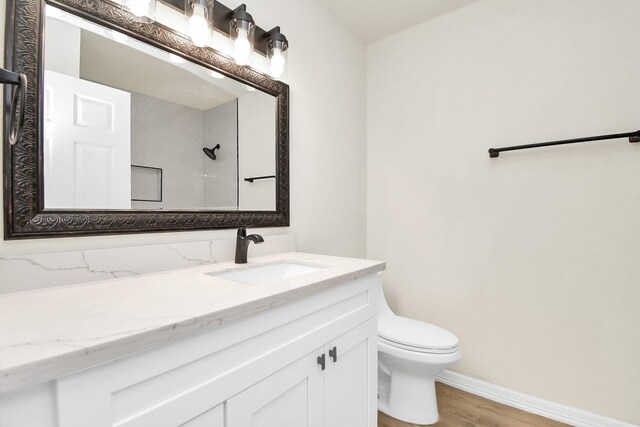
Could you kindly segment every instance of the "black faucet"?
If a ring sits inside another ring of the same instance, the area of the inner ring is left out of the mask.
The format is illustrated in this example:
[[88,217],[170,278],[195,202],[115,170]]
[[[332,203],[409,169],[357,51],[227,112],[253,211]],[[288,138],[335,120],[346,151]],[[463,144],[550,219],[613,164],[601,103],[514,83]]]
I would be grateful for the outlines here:
[[251,242],[253,242],[256,244],[263,243],[264,241],[263,237],[258,234],[252,234],[247,236],[247,231],[246,227],[240,227],[237,232],[236,246],[235,257],[235,263],[240,264],[247,263],[247,257],[248,247]]

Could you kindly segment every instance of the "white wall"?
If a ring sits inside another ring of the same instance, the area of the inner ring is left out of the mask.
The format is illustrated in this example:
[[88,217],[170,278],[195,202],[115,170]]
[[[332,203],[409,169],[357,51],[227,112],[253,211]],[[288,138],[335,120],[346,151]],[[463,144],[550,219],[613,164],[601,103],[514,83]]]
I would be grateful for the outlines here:
[[81,29],[64,22],[54,19],[50,19],[46,28],[46,32],[45,36],[48,41],[48,48],[45,52],[45,65],[46,69],[51,70],[74,77],[80,77],[80,71]]
[[[298,234],[298,249],[303,251],[350,256],[363,256],[365,251],[365,132],[366,86],[363,78],[366,67],[364,46],[352,36],[325,10],[311,0],[248,0],[246,5],[260,26],[268,29],[279,24],[290,41],[288,82],[291,86],[290,168],[291,172],[291,229]],[[0,256],[69,250],[129,246],[198,240],[235,235],[233,230],[205,232],[167,233],[0,242]],[[0,21],[4,24],[5,0],[0,2]],[[240,1],[224,2],[231,7],[239,5]]]
[[633,0],[483,0],[375,43],[368,48],[368,257],[388,260],[384,281],[390,304],[402,314],[442,325],[460,336],[464,359],[453,370],[525,393],[640,425],[640,146],[623,141],[595,143],[501,154],[499,159],[489,159],[487,148],[607,133],[627,132],[639,129],[640,2]]
[[[257,22],[265,29],[279,25],[289,40],[289,61],[287,82],[291,85],[290,137],[291,175],[291,225],[298,235],[298,250],[339,255],[364,256],[366,231],[366,76],[366,49],[346,29],[315,0],[256,0],[245,3]],[[223,2],[231,8],[239,6],[241,0]]]

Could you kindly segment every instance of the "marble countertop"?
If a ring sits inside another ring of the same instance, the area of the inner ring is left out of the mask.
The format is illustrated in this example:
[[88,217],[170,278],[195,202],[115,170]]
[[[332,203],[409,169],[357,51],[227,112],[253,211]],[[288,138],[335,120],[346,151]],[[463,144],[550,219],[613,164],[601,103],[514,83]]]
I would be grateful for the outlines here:
[[[240,265],[228,262],[144,275],[0,296],[0,393],[48,381],[79,370],[165,344],[201,331],[208,331],[220,325],[245,316],[252,315],[384,269],[384,262],[292,252],[250,259],[248,264]],[[249,285],[204,274],[271,263],[278,261],[291,261],[312,264],[324,267],[318,271],[292,278],[258,285]]]

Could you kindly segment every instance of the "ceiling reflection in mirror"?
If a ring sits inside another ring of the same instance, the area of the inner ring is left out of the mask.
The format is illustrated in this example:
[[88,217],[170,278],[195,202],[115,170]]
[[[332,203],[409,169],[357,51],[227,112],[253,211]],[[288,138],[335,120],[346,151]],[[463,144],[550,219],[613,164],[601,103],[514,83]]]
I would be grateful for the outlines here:
[[276,200],[276,98],[172,54],[47,5],[45,28],[44,83],[44,185],[45,209],[58,210],[116,209],[149,210],[275,210]]

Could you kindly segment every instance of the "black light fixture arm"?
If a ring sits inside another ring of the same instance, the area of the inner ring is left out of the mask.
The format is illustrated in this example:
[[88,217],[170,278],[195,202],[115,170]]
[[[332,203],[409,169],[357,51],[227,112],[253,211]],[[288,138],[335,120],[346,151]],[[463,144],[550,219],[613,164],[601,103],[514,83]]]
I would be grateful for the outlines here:
[[8,129],[8,138],[10,145],[15,145],[20,138],[23,128],[26,108],[25,107],[27,87],[27,79],[25,74],[20,74],[1,68],[0,69],[0,84],[7,84],[16,86],[11,99],[10,118],[10,123]]
[[262,35],[262,39],[267,43],[267,45],[271,44],[277,47],[282,49],[284,51],[288,49],[288,41],[286,37],[282,34],[279,26],[276,26]]
[[534,148],[569,144],[587,142],[613,139],[628,138],[630,143],[636,143],[640,142],[640,129],[639,131],[624,133],[603,135],[597,136],[554,141],[532,144],[521,145],[496,148],[491,148],[488,150],[490,158],[495,158],[499,157],[500,152],[507,151],[511,151]]
[[[246,11],[246,4],[242,4],[234,9],[228,12],[226,16],[227,20],[238,19],[249,22],[255,24],[252,15]],[[214,8],[216,7],[220,7],[221,3],[215,2]]]

